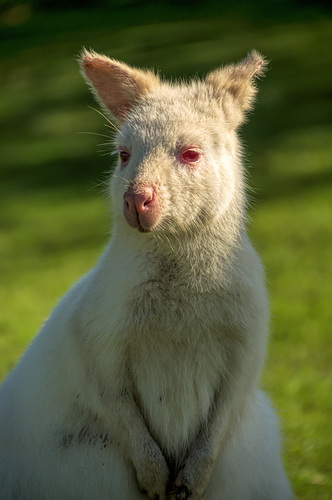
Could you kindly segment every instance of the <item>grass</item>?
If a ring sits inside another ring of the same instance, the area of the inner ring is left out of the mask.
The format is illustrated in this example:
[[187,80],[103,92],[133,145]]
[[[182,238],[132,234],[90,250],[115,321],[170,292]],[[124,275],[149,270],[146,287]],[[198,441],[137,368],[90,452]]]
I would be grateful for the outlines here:
[[217,8],[211,3],[178,7],[159,3],[132,4],[101,10],[81,10],[62,12],[33,11],[26,7],[24,16],[6,11],[0,19],[2,58],[0,65],[0,134],[1,138],[0,287],[0,374],[2,378],[11,369],[57,301],[75,281],[95,263],[102,251],[110,231],[108,201],[103,194],[102,184],[110,167],[110,157],[99,155],[102,138],[77,132],[105,133],[104,120],[87,106],[95,106],[79,74],[75,59],[83,44],[133,64],[157,67],[165,76],[201,74],[222,63],[240,59],[254,46],[271,60],[267,78],[261,81],[257,108],[242,133],[248,152],[247,157],[252,199],[250,233],[266,265],[272,310],[270,354],[263,380],[282,418],[285,437],[285,458],[289,475],[298,498],[305,500],[326,500],[332,496],[332,409],[331,386],[332,263],[330,250],[332,245],[332,200],[331,50],[332,18],[319,4],[284,2],[251,2],[225,2]]

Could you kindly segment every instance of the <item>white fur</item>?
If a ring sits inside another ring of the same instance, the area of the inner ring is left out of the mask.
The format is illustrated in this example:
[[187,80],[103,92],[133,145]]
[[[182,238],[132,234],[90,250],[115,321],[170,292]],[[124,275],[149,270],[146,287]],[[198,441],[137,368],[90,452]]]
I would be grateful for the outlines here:
[[[228,118],[230,99],[236,109],[236,99],[221,88],[220,99],[207,81],[178,86],[160,85],[137,96],[126,108],[131,110],[130,115],[120,119],[121,130],[115,142],[130,149],[133,158],[125,169],[117,167],[111,185],[114,220],[113,238],[99,264],[63,298],[19,363],[0,388],[0,499],[86,499],[131,500],[148,498],[184,498],[212,500],[289,500],[292,495],[280,458],[278,425],[268,400],[258,388],[258,380],[265,354],[268,326],[268,305],[261,263],[246,234],[244,179],[235,127]],[[131,183],[153,185],[162,206],[160,225],[150,233],[141,233],[129,226],[123,215],[123,194]],[[197,170],[177,164],[174,153],[179,144],[199,143],[205,157]],[[104,57],[98,60],[97,70],[110,71],[117,63]],[[93,66],[88,78],[98,93],[101,78]],[[85,53],[83,61],[93,64],[97,55]],[[249,71],[248,81],[250,85],[255,71]],[[134,77],[129,73],[126,89]],[[121,86],[116,94],[124,98]],[[130,95],[140,86],[134,84]]]

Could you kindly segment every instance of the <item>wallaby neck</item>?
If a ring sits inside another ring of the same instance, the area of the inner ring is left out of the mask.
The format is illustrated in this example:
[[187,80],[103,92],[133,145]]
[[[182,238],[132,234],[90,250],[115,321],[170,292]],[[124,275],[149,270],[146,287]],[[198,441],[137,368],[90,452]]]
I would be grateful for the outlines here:
[[163,233],[156,233],[142,234],[129,227],[115,228],[111,243],[105,257],[111,259],[114,254],[121,254],[124,261],[136,262],[137,268],[148,269],[153,273],[153,269],[164,270],[165,277],[171,274],[174,281],[201,277],[206,283],[210,280],[212,284],[218,274],[232,267],[232,263],[243,247],[247,238],[245,228],[239,224],[232,233],[225,234],[221,227],[213,226],[200,233],[193,233],[187,232],[180,235]]

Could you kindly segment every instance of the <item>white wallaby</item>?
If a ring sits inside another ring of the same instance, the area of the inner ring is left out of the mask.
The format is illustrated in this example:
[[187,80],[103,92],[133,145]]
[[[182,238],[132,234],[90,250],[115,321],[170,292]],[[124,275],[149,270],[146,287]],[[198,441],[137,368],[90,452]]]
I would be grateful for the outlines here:
[[19,363],[2,385],[0,396],[0,499],[85,500],[185,499],[226,500],[289,500],[293,496],[281,462],[277,419],[266,397],[258,387],[266,350],[269,315],[262,265],[247,236],[245,182],[237,131],[252,105],[256,91],[254,80],[264,72],[265,60],[254,50],[242,62],[213,71],[203,79],[180,84],[163,82],[152,72],[136,69],[97,53],[84,51],[81,57],[82,71],[99,102],[117,121],[119,130],[115,140],[119,160],[110,184],[114,221],[112,239],[98,265],[63,298]]

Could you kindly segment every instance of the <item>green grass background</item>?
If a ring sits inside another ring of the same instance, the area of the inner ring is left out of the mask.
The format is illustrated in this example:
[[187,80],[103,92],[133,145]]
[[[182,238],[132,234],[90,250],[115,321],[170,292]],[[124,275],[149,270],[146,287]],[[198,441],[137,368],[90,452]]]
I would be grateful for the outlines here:
[[106,244],[110,230],[109,203],[103,193],[103,184],[112,163],[103,145],[109,139],[81,132],[108,134],[103,118],[88,107],[97,107],[81,77],[75,59],[83,45],[138,66],[154,67],[167,77],[201,75],[220,64],[241,59],[252,47],[264,53],[270,61],[267,77],[260,81],[260,93],[256,109],[241,134],[245,143],[252,198],[250,232],[266,266],[272,309],[270,353],[262,383],[271,395],[281,417],[284,433],[286,466],[298,499],[325,500],[332,498],[332,361],[331,334],[332,312],[332,158],[332,15],[320,2],[266,1],[187,2],[180,5],[175,2],[98,1],[92,7],[76,8],[74,0],[66,2],[67,10],[59,8],[62,2],[0,2],[0,141],[0,227],[0,378],[12,368],[57,301],[78,278],[94,265]]

